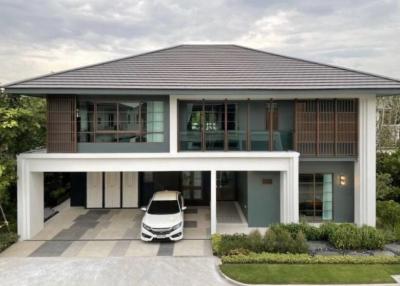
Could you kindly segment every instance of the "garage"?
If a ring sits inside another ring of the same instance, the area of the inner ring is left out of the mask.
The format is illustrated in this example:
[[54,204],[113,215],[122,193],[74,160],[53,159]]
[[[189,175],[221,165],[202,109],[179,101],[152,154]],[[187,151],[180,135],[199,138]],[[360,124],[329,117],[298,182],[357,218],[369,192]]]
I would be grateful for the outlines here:
[[142,206],[146,206],[155,192],[166,190],[175,190],[181,192],[187,206],[210,206],[210,176],[209,172],[194,171],[184,171],[182,172],[99,172],[77,173],[71,173],[71,206],[81,206],[89,209],[110,208],[138,208]]

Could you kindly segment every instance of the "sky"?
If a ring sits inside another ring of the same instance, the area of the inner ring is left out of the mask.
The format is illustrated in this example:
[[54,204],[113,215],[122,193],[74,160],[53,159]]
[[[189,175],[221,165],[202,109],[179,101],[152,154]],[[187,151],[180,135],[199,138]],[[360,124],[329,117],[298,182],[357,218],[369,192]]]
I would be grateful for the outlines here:
[[180,44],[222,44],[237,44],[272,52],[360,70],[400,79],[400,0],[250,0],[246,1],[232,0],[142,0],[98,0],[94,1],[74,0],[0,0],[0,85],[10,82],[48,73],[95,63]]

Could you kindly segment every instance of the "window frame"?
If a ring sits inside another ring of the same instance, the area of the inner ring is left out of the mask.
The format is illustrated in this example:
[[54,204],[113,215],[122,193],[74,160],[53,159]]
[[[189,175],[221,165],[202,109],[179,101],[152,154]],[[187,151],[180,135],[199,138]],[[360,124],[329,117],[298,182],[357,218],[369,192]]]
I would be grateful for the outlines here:
[[[334,177],[335,179],[334,173],[330,172],[303,172],[299,173],[299,217],[301,220],[302,216],[300,212],[300,184],[301,186],[300,177],[302,175],[311,175],[313,176],[313,180],[312,184],[313,188],[313,216],[306,216],[306,221],[309,223],[317,223],[332,222],[336,221],[334,219],[335,212],[334,211],[334,202],[335,198],[334,193],[334,185],[335,187],[334,181]],[[322,204],[321,220],[317,220],[318,216],[314,215],[316,214],[315,200],[316,192],[316,175],[331,175],[332,177],[332,201],[331,199],[332,207],[332,219],[330,220],[324,220],[322,219],[323,215],[323,206]],[[312,218],[311,220],[309,219]]]
[[[142,108],[143,104],[151,102],[161,102],[163,105],[163,118],[165,115],[165,105],[164,101],[160,100],[151,100],[147,101],[141,100],[131,100],[127,99],[127,100],[110,101],[106,100],[79,100],[77,105],[76,114],[77,120],[79,117],[79,107],[80,103],[89,103],[93,105],[93,126],[91,131],[80,131],[80,125],[81,119],[76,121],[77,129],[77,135],[78,143],[98,143],[107,144],[126,143],[130,144],[145,143],[161,144],[165,143],[165,120],[163,120],[163,132],[151,132],[145,131],[144,124],[146,122],[143,118],[142,113]],[[127,102],[132,103],[138,103],[138,112],[139,116],[138,124],[139,128],[135,130],[121,130],[120,125],[120,105]],[[116,128],[115,130],[97,130],[98,113],[97,108],[99,104],[115,104],[116,106],[115,124]],[[106,135],[108,134],[112,135],[116,137],[116,142],[100,142],[96,140],[96,135]],[[134,135],[139,137],[139,141],[135,142],[120,142],[120,135],[125,135]],[[158,142],[152,142],[144,141],[144,138],[148,135],[152,134],[158,134],[162,135],[162,141]],[[80,136],[87,136],[88,134],[92,141],[79,141]]]

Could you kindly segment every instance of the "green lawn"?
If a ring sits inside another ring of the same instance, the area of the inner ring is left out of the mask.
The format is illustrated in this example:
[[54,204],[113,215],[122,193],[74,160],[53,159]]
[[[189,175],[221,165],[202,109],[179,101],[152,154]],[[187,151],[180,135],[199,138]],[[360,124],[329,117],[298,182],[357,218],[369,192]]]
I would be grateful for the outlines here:
[[390,275],[400,274],[400,264],[394,264],[355,265],[343,264],[222,264],[220,267],[223,273],[233,279],[244,283],[257,284],[316,284],[359,283],[393,283],[395,282]]

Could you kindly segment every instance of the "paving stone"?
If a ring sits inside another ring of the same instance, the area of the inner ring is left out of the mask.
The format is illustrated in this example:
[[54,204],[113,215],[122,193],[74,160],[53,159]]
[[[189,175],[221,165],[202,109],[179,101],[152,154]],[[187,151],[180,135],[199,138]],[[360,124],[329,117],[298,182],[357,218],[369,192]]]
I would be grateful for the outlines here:
[[187,214],[197,214],[198,213],[198,209],[196,208],[189,208],[184,211],[186,215]]
[[56,257],[61,256],[63,252],[71,246],[72,242],[73,241],[47,241],[43,244],[28,256],[33,257]]
[[309,251],[314,253],[315,252],[322,251],[326,251],[330,250],[334,251],[334,249],[328,242],[324,241],[307,241],[307,243],[309,247]]
[[392,251],[382,250],[376,250],[374,251],[370,251],[370,253],[374,256],[395,256],[395,253],[391,252]]
[[197,221],[185,221],[184,224],[184,228],[197,228]]
[[389,244],[385,245],[384,250],[390,251],[396,254],[396,255],[400,255],[400,246],[399,244],[391,243],[393,244]]
[[174,251],[174,243],[172,242],[161,242],[160,245],[157,255],[158,256],[172,256]]
[[373,255],[369,252],[365,251],[348,251],[344,252],[345,255],[356,256],[369,256]]
[[117,241],[112,250],[109,256],[125,256],[126,252],[129,247],[130,243],[130,241]]

